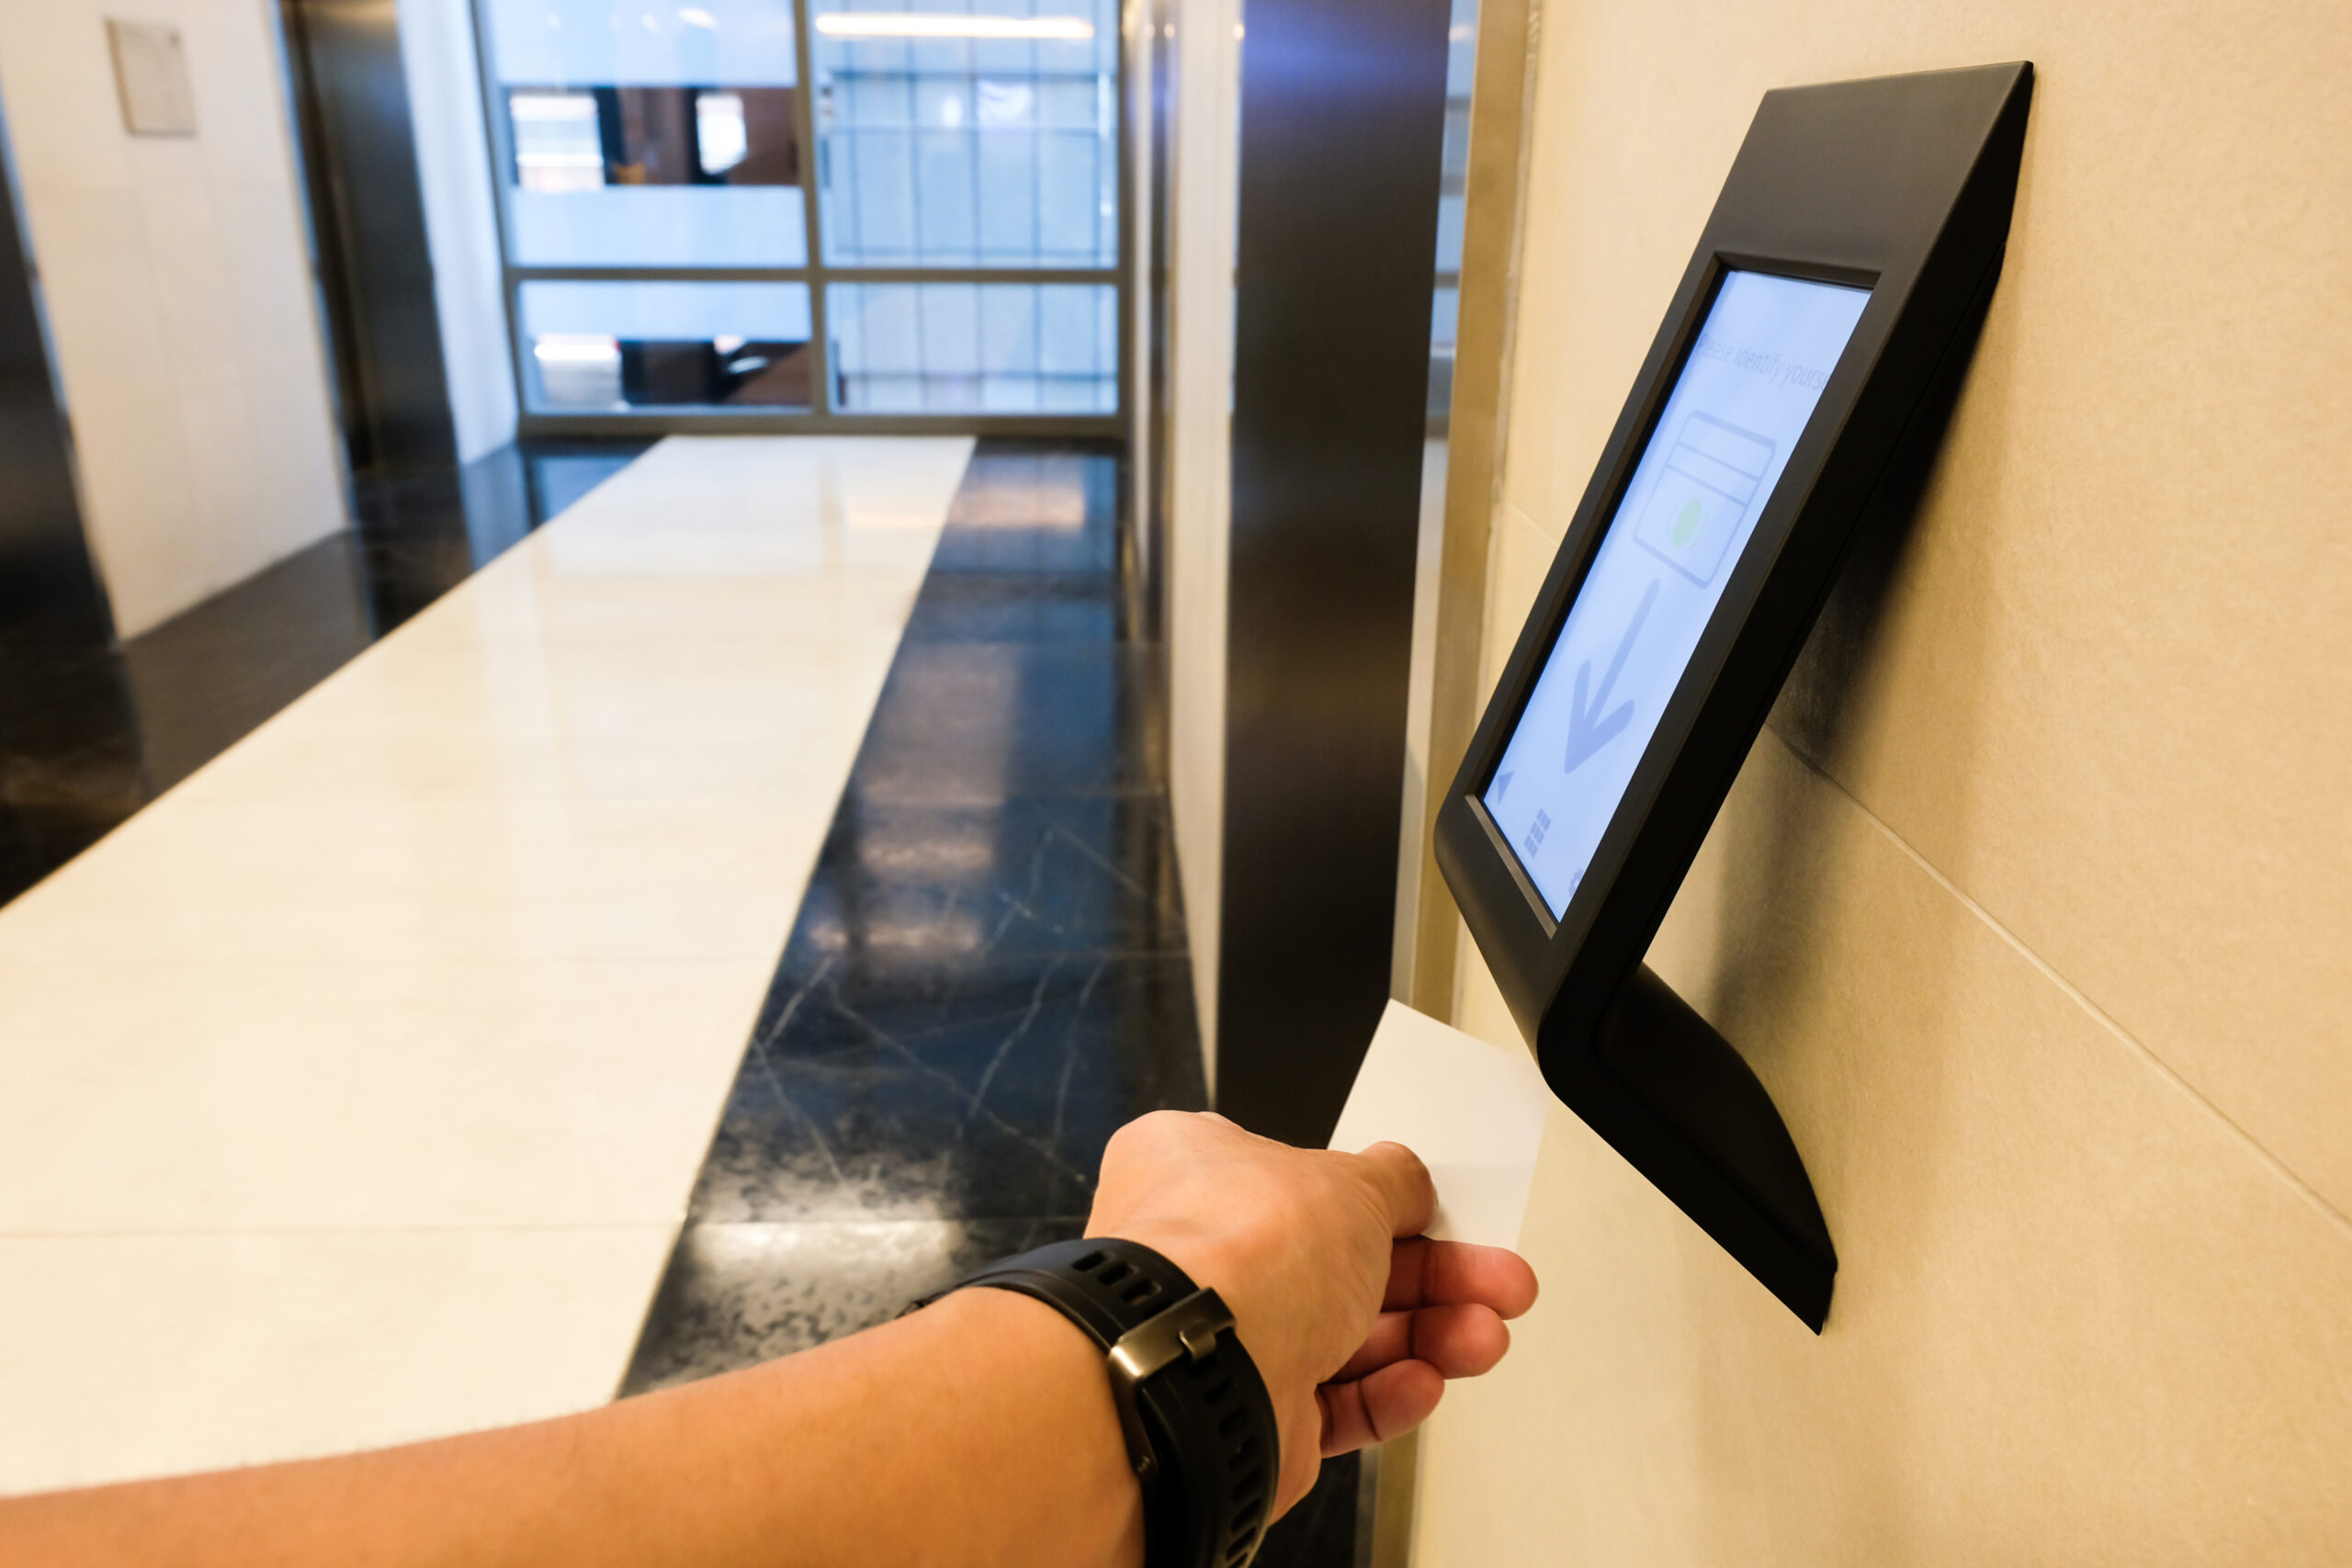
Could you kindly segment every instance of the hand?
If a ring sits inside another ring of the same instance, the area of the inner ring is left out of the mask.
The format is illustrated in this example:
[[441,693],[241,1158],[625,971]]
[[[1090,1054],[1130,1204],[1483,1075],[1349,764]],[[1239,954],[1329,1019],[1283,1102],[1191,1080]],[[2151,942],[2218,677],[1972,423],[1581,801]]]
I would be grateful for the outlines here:
[[1509,1348],[1508,1320],[1532,1306],[1538,1288],[1531,1268],[1510,1250],[1422,1239],[1436,1200],[1426,1168],[1402,1145],[1379,1144],[1359,1155],[1298,1149],[1256,1136],[1215,1114],[1161,1111],[1128,1123],[1108,1144],[1087,1235],[1122,1237],[1155,1248],[1225,1300],[1272,1397],[1281,1435],[1282,1469],[1274,1512],[1284,1512],[1312,1487],[1321,1459],[1393,1438],[1417,1426],[1437,1407],[1446,1379],[1485,1373]]

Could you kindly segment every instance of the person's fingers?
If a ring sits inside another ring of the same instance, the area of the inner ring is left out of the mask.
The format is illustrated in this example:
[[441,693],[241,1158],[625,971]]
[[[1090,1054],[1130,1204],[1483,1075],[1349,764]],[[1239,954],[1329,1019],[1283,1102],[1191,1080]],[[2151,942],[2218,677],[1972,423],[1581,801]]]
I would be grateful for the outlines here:
[[1480,1376],[1492,1370],[1509,1350],[1511,1334],[1502,1319],[1489,1308],[1477,1303],[1424,1308],[1410,1314],[1413,1359],[1429,1363],[1447,1379]]
[[1420,1361],[1405,1361],[1369,1375],[1356,1383],[1375,1441],[1385,1441],[1404,1434],[1424,1422],[1439,1405],[1444,1391],[1444,1379]]
[[1481,1376],[1492,1368],[1509,1349],[1510,1333],[1498,1315],[1484,1304],[1468,1303],[1381,1314],[1364,1342],[1329,1381],[1350,1382],[1396,1361],[1413,1359],[1430,1363],[1445,1378]]
[[1400,1360],[1356,1381],[1327,1384],[1317,1393],[1324,1413],[1322,1453],[1328,1459],[1397,1437],[1426,1420],[1441,1402],[1445,1380],[1426,1362]]
[[1384,1310],[1395,1311],[1427,1305],[1476,1303],[1487,1305],[1506,1320],[1521,1315],[1533,1304],[1539,1288],[1532,1268],[1515,1253],[1504,1248],[1416,1237],[1398,1241],[1393,1248],[1391,1269],[1384,1299]]
[[1408,1312],[1384,1312],[1376,1317],[1364,1342],[1331,1377],[1329,1382],[1351,1382],[1380,1368],[1412,1356],[1412,1314]]
[[1355,1157],[1386,1208],[1393,1237],[1414,1237],[1426,1229],[1435,1213],[1436,1196],[1433,1183],[1420,1158],[1404,1145],[1390,1141],[1374,1145]]

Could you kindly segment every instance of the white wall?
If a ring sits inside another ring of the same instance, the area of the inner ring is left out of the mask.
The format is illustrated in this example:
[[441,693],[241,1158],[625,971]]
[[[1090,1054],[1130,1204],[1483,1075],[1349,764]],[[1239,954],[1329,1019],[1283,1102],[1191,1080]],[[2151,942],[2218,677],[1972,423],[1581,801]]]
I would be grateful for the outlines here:
[[1183,0],[1179,10],[1175,127],[1172,152],[1171,365],[1171,512],[1169,538],[1171,799],[1204,1046],[1214,1091],[1224,789],[1227,597],[1230,518],[1230,463],[1241,8],[1239,0]]
[[452,413],[461,461],[469,461],[514,439],[517,410],[502,279],[496,209],[469,0],[399,0],[399,25]]
[[[87,534],[122,635],[134,635],[346,524],[341,466],[292,155],[273,6],[254,0],[0,0],[0,93],[76,449]],[[194,138],[133,138],[123,128],[103,21],[108,17],[175,22],[185,38],[198,128]]]

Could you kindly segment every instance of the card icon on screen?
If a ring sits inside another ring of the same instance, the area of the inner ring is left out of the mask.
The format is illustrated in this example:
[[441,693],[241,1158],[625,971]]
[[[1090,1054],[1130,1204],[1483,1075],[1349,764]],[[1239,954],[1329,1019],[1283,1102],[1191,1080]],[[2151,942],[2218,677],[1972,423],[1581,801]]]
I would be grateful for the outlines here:
[[1697,584],[1706,584],[1720,569],[1729,544],[1770,469],[1774,443],[1702,413],[1691,413],[1679,430],[1634,532],[1638,541]]

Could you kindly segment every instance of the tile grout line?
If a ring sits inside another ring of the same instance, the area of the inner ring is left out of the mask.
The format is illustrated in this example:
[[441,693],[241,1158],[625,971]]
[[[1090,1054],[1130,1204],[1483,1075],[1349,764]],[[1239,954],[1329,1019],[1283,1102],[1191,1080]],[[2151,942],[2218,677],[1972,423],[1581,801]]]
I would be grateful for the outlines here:
[[2163,1079],[2220,1123],[2229,1134],[2321,1215],[2352,1240],[2352,1217],[2344,1213],[2086,994],[2004,924],[1867,806],[1850,789],[1778,729],[1768,725],[1768,731],[1793,758],[1848,801],[1880,833],[2099,1025],[2154,1069]]

